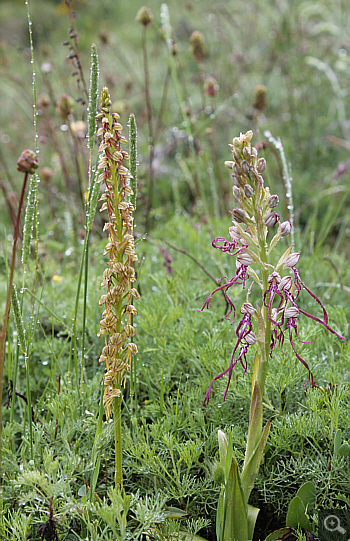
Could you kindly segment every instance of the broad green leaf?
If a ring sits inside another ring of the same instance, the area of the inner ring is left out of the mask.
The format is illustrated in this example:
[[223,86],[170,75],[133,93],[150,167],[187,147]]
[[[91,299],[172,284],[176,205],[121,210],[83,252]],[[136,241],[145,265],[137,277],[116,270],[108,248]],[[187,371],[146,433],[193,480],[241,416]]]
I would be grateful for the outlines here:
[[260,440],[262,431],[263,409],[262,400],[262,395],[259,383],[256,381],[254,385],[253,395],[252,396],[250,410],[250,416],[248,433],[246,451],[245,458],[245,462],[243,467],[243,471],[246,463],[250,460],[251,456],[252,455]]
[[231,467],[226,489],[225,496],[227,508],[226,521],[224,533],[224,540],[245,541],[249,540],[248,533],[248,515],[247,506],[243,491],[236,458],[232,455]]
[[216,516],[216,533],[217,541],[221,541],[223,540],[224,528],[224,510],[223,506],[224,494],[224,488],[222,488],[221,491],[218,502],[218,504]]
[[168,513],[167,516],[167,518],[182,518],[188,516],[188,513],[178,508],[169,506],[171,507],[166,507],[165,506],[164,511]]
[[288,527],[284,528],[283,528],[276,530],[267,536],[267,538],[265,538],[265,541],[278,541],[282,539],[282,537],[290,532],[290,528],[286,528]]
[[338,455],[343,456],[349,456],[350,454],[350,447],[349,443],[345,442],[339,447],[338,451]]
[[339,449],[341,445],[341,431],[342,430],[338,429],[335,435],[334,442],[334,453],[337,454]]
[[301,500],[306,510],[307,509],[308,510],[315,505],[316,501],[316,491],[315,487],[313,483],[309,481],[305,483],[301,486],[297,492],[296,496],[298,496]]
[[226,483],[229,477],[232,465],[232,458],[234,458],[233,452],[232,435],[232,431],[230,431],[230,434],[227,449],[225,464],[225,475]]
[[295,496],[290,502],[287,514],[286,522],[286,526],[293,527],[298,527],[298,526],[310,531],[311,529],[311,525],[305,513],[305,507],[302,501],[299,496]]
[[251,454],[249,460],[245,461],[241,477],[243,490],[246,501],[248,501],[251,491],[254,485],[255,479],[258,472],[265,447],[269,433],[270,428],[272,420],[275,416],[272,416],[267,422],[258,444],[254,450]]
[[256,351],[254,359],[253,370],[252,376],[251,393],[251,398],[253,397],[254,387],[255,387],[255,383],[257,380],[258,371],[260,362],[259,358],[258,351]]
[[256,520],[260,509],[254,507],[248,504],[248,540],[252,540],[253,538]]
[[179,535],[179,539],[183,539],[186,541],[207,541],[206,539],[198,535],[193,535],[188,533],[181,530],[180,529]]

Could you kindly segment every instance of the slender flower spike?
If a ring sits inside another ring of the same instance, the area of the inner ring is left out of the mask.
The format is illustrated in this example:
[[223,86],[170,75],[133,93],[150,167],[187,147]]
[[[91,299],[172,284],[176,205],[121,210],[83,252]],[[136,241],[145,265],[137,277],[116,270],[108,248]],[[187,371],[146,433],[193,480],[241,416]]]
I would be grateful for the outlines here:
[[[232,172],[233,194],[239,205],[231,211],[233,218],[233,225],[229,228],[230,240],[218,236],[212,243],[213,247],[236,258],[236,273],[232,278],[222,277],[217,283],[225,279],[225,283],[216,288],[207,298],[201,310],[209,308],[212,296],[218,291],[222,291],[226,300],[228,308],[225,318],[230,320],[231,325],[235,322],[236,307],[228,295],[228,290],[234,285],[242,285],[244,290],[249,279],[254,279],[248,289],[247,300],[243,305],[241,311],[243,318],[237,326],[236,334],[238,339],[233,351],[229,367],[213,379],[205,397],[204,404],[208,404],[213,383],[228,373],[228,383],[224,393],[225,399],[232,374],[233,367],[239,360],[246,374],[248,346],[258,344],[260,364],[258,370],[257,380],[263,394],[269,359],[277,343],[282,352],[285,336],[289,339],[293,353],[308,371],[310,381],[314,386],[314,378],[308,365],[297,352],[294,341],[296,337],[299,341],[297,323],[301,314],[323,325],[328,331],[343,339],[343,337],[330,327],[326,310],[322,303],[303,282],[296,267],[300,258],[300,252],[291,252],[291,246],[274,266],[270,260],[273,250],[281,239],[291,233],[291,225],[289,221],[280,222],[280,217],[274,209],[279,203],[278,195],[271,195],[268,187],[264,187],[264,179],[262,175],[266,168],[266,162],[251,145],[252,131],[234,138],[231,147],[233,159],[224,163]],[[323,320],[304,311],[297,303],[298,298],[304,288],[323,310]],[[262,308],[254,308],[248,300],[254,281],[262,290]],[[272,239],[268,250],[267,238],[269,231],[278,224],[278,231]],[[258,322],[258,332],[254,334],[252,318]],[[261,267],[257,272],[253,269],[255,264]],[[289,272],[284,277],[282,270]],[[290,271],[295,275],[292,279]]]
[[[248,372],[249,348],[257,348],[254,357],[250,411],[245,458],[240,475],[237,469],[237,462],[232,449],[232,437],[230,441],[219,430],[220,466],[226,473],[222,486],[218,511],[218,522],[223,539],[238,539],[236,526],[242,532],[241,539],[247,540],[249,528],[254,529],[254,521],[249,524],[242,511],[243,505],[247,508],[249,498],[262,458],[272,419],[262,429],[263,409],[263,398],[269,363],[276,346],[283,352],[285,337],[289,340],[292,352],[309,373],[305,386],[309,381],[313,387],[315,382],[310,366],[299,353],[296,341],[307,343],[300,340],[298,327],[304,315],[325,327],[327,331],[342,339],[344,338],[330,327],[326,310],[321,301],[303,282],[296,267],[300,258],[300,252],[292,252],[293,246],[289,246],[281,257],[272,257],[278,243],[291,232],[291,224],[287,221],[280,223],[280,217],[274,209],[278,204],[278,196],[270,194],[269,188],[264,186],[265,159],[258,156],[257,149],[251,146],[252,135],[250,131],[234,138],[231,147],[233,160],[225,163],[231,171],[236,208],[232,210],[233,224],[229,229],[230,241],[219,235],[212,243],[213,247],[235,258],[236,272],[233,277],[224,276],[217,281],[225,280],[224,284],[218,286],[207,298],[201,310],[209,308],[212,296],[218,291],[223,292],[228,308],[224,318],[229,319],[232,326],[235,322],[236,308],[227,293],[233,285],[242,285],[243,290],[247,286],[246,302],[242,304],[240,312],[242,316],[236,327],[236,340],[228,367],[212,379],[201,406],[208,405],[214,383],[227,375],[227,382],[223,397],[225,401],[232,377],[234,367],[238,362],[243,367],[243,376]],[[299,298],[304,288],[323,311],[323,320],[306,312],[300,307]],[[266,105],[266,89],[260,86],[254,106],[260,113]],[[249,301],[253,286],[258,286],[260,293],[260,305]],[[232,457],[229,471],[227,461],[229,446]],[[226,515],[231,517],[221,530]],[[272,231],[277,225],[277,233]],[[267,238],[272,234],[272,240]]]
[[127,200],[127,195],[133,193],[129,185],[130,174],[124,163],[128,158],[127,152],[123,150],[122,146],[126,141],[122,134],[122,128],[118,120],[120,116],[115,113],[110,113],[111,100],[107,88],[102,90],[101,110],[96,119],[102,121],[102,127],[98,131],[102,137],[100,148],[102,147],[98,168],[100,170],[99,181],[105,183],[105,191],[101,199],[103,203],[100,211],[107,210],[108,218],[104,228],[109,234],[109,241],[105,248],[104,254],[109,254],[108,266],[104,272],[102,286],[107,286],[107,293],[101,296],[100,304],[105,306],[98,335],[106,338],[100,361],[105,363],[106,369],[104,381],[105,387],[103,400],[107,417],[111,414],[111,406],[115,398],[120,396],[122,383],[126,378],[127,371],[130,370],[131,356],[137,354],[137,346],[129,340],[134,336],[134,329],[131,323],[133,315],[138,314],[133,305],[133,298],[137,299],[139,295],[133,285],[135,281],[134,263],[138,261],[135,249],[134,238],[132,234],[133,216],[133,204]]

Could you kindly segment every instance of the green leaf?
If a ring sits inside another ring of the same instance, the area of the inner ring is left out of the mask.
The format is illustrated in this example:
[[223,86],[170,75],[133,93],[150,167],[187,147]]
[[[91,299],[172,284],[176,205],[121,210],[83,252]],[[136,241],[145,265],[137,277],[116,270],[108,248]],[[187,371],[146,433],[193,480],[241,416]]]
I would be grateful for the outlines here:
[[248,513],[247,506],[242,487],[240,475],[239,475],[237,462],[233,454],[232,457],[231,467],[227,484],[227,489],[225,492],[225,505],[227,505],[226,523],[224,533],[224,540],[247,541],[248,537]]
[[269,433],[270,428],[272,420],[275,416],[272,416],[267,422],[258,444],[254,450],[251,454],[249,459],[247,461],[247,453],[244,464],[241,478],[242,480],[242,486],[246,500],[248,501],[250,493],[254,485],[255,479],[258,472],[264,451]]
[[198,535],[196,535],[190,534],[181,530],[180,530],[179,534],[179,539],[183,539],[186,541],[207,541],[206,539]]
[[313,483],[309,481],[305,483],[301,486],[297,492],[296,496],[298,496],[301,500],[305,508],[305,509],[309,510],[309,508],[314,506],[316,502],[316,491],[315,487]]
[[189,516],[189,514],[182,510],[178,508],[174,507],[165,507],[164,510],[165,511],[168,513],[166,518],[182,518],[188,516]]
[[253,369],[252,378],[251,399],[253,396],[255,384],[255,383],[257,380],[258,371],[260,362],[259,358],[258,351],[256,351],[254,359]]
[[287,514],[286,522],[286,526],[293,527],[298,527],[298,526],[310,531],[311,529],[311,525],[305,513],[305,507],[300,497],[296,495],[290,502]]
[[245,457],[245,462],[250,460],[251,457],[260,440],[262,431],[263,412],[262,397],[261,389],[258,381],[255,381],[254,388],[251,401],[250,412],[250,417],[248,433],[246,452]]
[[341,445],[341,431],[342,430],[338,429],[335,435],[334,442],[334,453],[337,454],[339,449]]
[[339,447],[337,454],[341,456],[349,456],[350,454],[350,447],[349,443],[345,442]]
[[252,540],[253,538],[256,520],[260,509],[254,507],[248,504],[248,518],[247,516],[248,524],[248,540]]
[[286,527],[287,528],[283,528],[276,530],[270,534],[269,534],[265,540],[266,541],[277,541],[282,539],[282,537],[290,532],[290,528]]

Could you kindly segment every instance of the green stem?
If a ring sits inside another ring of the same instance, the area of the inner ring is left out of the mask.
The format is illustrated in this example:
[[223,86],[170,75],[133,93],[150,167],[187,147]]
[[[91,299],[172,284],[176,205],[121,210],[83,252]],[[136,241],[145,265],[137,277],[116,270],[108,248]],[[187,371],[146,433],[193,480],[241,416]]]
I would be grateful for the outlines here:
[[[268,367],[268,363],[270,346],[271,338],[271,323],[268,317],[268,309],[265,305],[263,309],[263,314],[265,325],[265,334],[264,347],[261,347],[261,355],[259,364],[257,380],[260,386],[261,391],[263,396]],[[260,246],[260,257],[263,263],[268,264],[268,257],[266,249],[266,241],[261,239]],[[264,291],[268,290],[268,280],[269,272],[268,268],[262,268],[262,272],[263,286]]]
[[122,488],[122,445],[121,422],[121,409],[122,397],[121,396],[114,398],[114,424],[115,446],[115,484],[116,488]]
[[83,386],[84,371],[85,351],[85,337],[86,319],[87,299],[88,277],[88,261],[89,241],[88,243],[89,237],[89,231],[86,231],[86,243],[84,242],[86,245],[84,257],[85,262],[84,285],[83,311],[82,345],[81,362],[81,372],[80,389],[80,393],[82,396]]
[[1,483],[1,473],[2,451],[1,441],[2,429],[2,408],[3,386],[3,378],[5,358],[7,332],[9,315],[11,300],[11,293],[12,289],[16,254],[17,243],[19,235],[20,217],[23,205],[25,191],[28,178],[28,173],[25,173],[19,205],[13,242],[12,255],[8,285],[5,310],[3,318],[3,324],[2,331],[0,334],[0,485]]

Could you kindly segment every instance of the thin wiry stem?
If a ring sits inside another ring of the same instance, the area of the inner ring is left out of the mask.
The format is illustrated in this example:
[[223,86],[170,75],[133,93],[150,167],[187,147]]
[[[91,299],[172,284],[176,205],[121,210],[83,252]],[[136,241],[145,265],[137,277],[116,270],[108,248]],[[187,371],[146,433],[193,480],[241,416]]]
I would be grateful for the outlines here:
[[0,334],[0,482],[1,484],[2,473],[1,469],[2,459],[2,447],[1,443],[2,429],[2,408],[3,386],[3,378],[5,358],[5,350],[7,333],[9,316],[11,301],[11,293],[12,289],[16,255],[17,244],[19,236],[20,220],[28,177],[28,173],[25,173],[19,204],[14,235],[11,263],[9,277],[5,309],[4,313],[2,330]]

